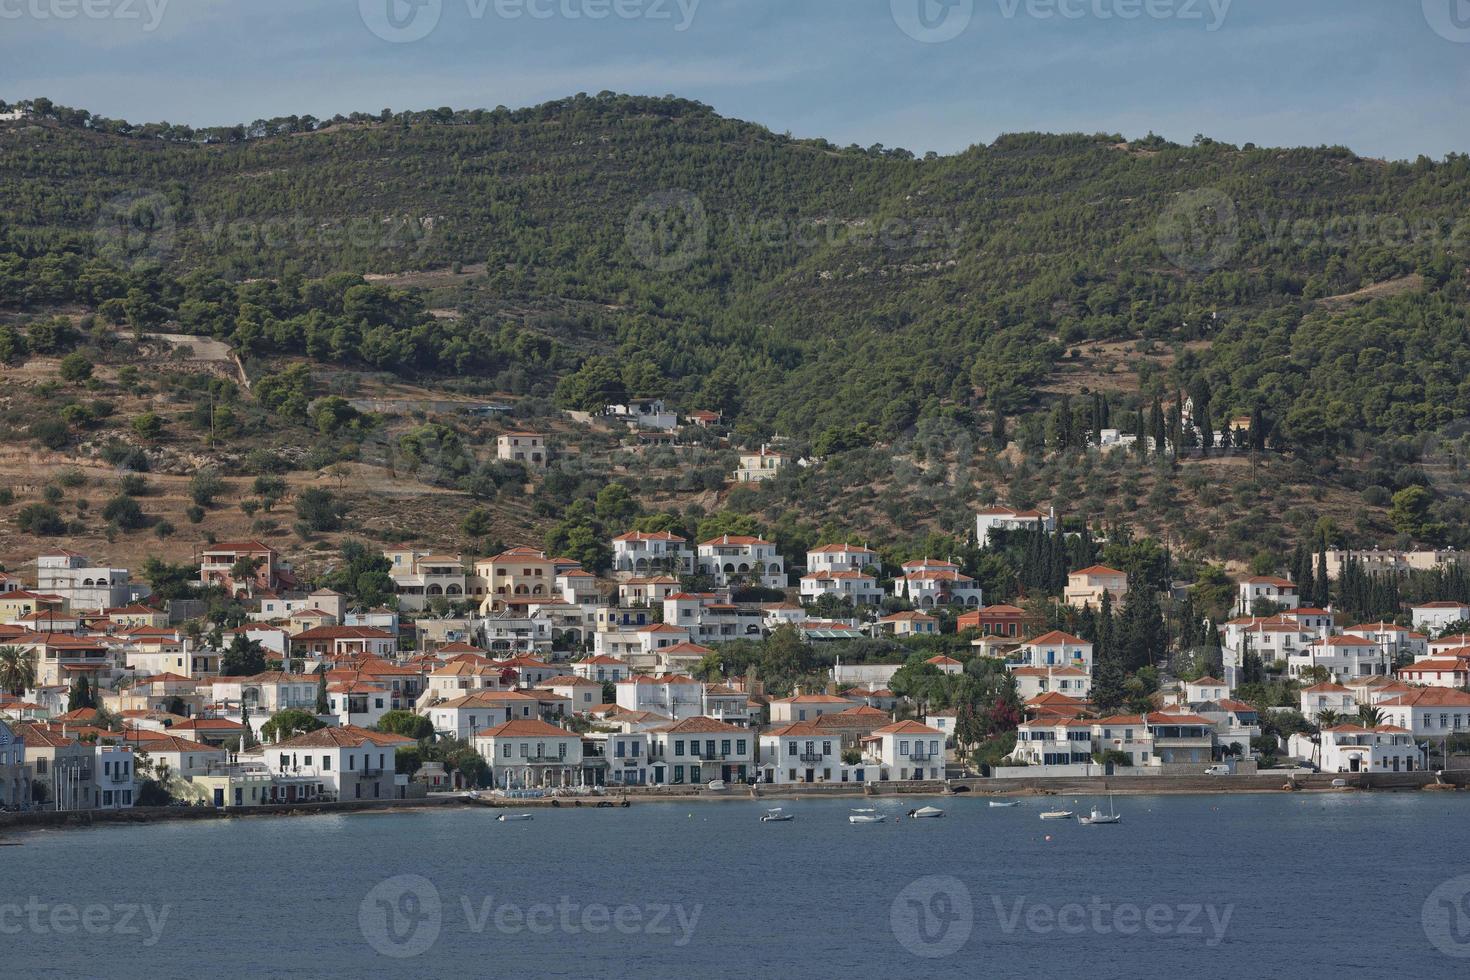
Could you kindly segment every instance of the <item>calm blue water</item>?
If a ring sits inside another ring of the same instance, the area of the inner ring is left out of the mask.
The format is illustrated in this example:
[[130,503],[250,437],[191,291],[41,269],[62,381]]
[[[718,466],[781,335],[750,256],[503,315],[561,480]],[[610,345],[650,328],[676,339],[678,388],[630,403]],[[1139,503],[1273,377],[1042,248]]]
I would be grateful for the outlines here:
[[[198,822],[25,834],[22,846],[0,848],[0,977],[198,978],[202,975],[357,978],[388,970],[405,976],[925,976],[1170,978],[1275,976],[1462,976],[1467,962],[1439,951],[1470,953],[1470,878],[1460,882],[1470,837],[1470,799],[1462,795],[1355,795],[1119,798],[1122,826],[1092,828],[1037,819],[1054,801],[1001,810],[964,797],[938,801],[947,819],[849,826],[849,801],[794,801],[795,822],[760,824],[761,802],[638,805],[629,809],[537,811],[532,822],[499,823],[485,810]],[[872,803],[895,816],[928,800]]]

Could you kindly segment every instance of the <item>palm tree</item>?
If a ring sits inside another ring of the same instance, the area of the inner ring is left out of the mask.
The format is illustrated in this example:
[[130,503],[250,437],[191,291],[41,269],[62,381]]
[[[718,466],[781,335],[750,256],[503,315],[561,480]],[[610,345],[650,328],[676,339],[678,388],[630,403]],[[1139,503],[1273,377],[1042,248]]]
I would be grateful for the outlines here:
[[1371,728],[1377,727],[1383,723],[1383,716],[1380,708],[1374,705],[1363,704],[1359,706],[1358,711],[1359,721],[1364,727]]
[[0,688],[18,697],[26,690],[35,688],[36,672],[36,657],[33,649],[10,645],[0,646]]
[[1332,709],[1322,709],[1317,716],[1317,721],[1319,730],[1323,730],[1334,727],[1340,722],[1341,718],[1340,714],[1336,711]]

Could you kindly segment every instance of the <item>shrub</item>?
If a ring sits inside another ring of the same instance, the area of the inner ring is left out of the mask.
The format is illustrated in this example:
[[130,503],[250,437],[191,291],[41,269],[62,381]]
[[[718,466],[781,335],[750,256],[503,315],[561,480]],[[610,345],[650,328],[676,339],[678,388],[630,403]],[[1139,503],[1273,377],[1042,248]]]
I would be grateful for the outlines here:
[[0,488],[0,506],[10,506],[14,501],[14,490],[8,487]]
[[86,356],[78,352],[73,352],[63,357],[60,363],[60,375],[62,379],[72,383],[84,382],[92,376],[94,365]]
[[166,520],[162,520],[154,526],[154,531],[157,537],[161,539],[166,538],[174,534],[176,529],[172,523]]
[[138,437],[146,441],[156,441],[162,433],[163,419],[152,411],[142,413],[134,417],[132,421],[132,429]]
[[191,524],[197,524],[201,523],[205,515],[204,508],[192,504],[185,508],[185,516]]
[[133,498],[126,496],[120,495],[109,500],[102,512],[103,518],[109,522],[124,530],[133,530],[145,526],[146,520],[141,508]]
[[23,507],[17,516],[17,525],[22,531],[39,536],[54,536],[66,533],[66,525],[56,508],[47,504],[36,503]]
[[143,476],[136,474],[126,474],[119,480],[118,490],[121,494],[134,497],[147,495],[151,489],[149,483]]
[[64,496],[62,489],[54,484],[48,484],[43,488],[42,495],[43,499],[49,504],[54,505],[60,503]]
[[29,435],[43,446],[50,449],[61,449],[68,443],[70,436],[70,430],[66,423],[60,418],[44,418],[31,423],[28,429]]
[[195,505],[207,507],[212,505],[216,497],[225,490],[225,485],[218,472],[212,469],[203,469],[196,472],[189,483],[189,494]]
[[308,488],[298,496],[295,505],[296,512],[308,529],[313,532],[333,531],[339,529],[347,508],[335,498],[331,492],[322,488]]

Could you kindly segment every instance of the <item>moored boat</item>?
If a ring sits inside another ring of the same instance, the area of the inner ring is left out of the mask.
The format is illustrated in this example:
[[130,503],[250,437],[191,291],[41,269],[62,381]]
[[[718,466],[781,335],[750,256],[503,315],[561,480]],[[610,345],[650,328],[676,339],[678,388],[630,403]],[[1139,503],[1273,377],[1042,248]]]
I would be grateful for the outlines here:
[[506,814],[501,814],[496,818],[500,822],[528,821],[533,819],[533,815],[529,813],[510,813]]
[[930,806],[926,806],[913,810],[909,811],[909,816],[916,819],[925,818],[941,818],[945,816],[945,810]]
[[1056,811],[1048,811],[1040,813],[1039,818],[1043,820],[1062,820],[1071,819],[1074,815],[1074,811],[1061,810]]
[[760,818],[761,822],[783,822],[790,821],[795,819],[795,814],[785,812],[782,807],[768,809]]

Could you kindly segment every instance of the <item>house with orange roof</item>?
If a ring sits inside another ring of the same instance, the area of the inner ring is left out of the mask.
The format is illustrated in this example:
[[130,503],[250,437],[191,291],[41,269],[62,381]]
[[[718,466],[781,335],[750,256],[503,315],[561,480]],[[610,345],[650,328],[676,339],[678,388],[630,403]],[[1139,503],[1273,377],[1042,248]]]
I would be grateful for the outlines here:
[[1425,656],[1428,651],[1428,637],[1424,634],[1391,622],[1380,621],[1373,623],[1366,623],[1347,627],[1342,631],[1347,635],[1356,636],[1373,641],[1385,649],[1392,662],[1403,658],[1417,659]]
[[844,746],[840,733],[818,727],[815,722],[794,722],[770,729],[760,735],[762,781],[777,784],[806,784],[856,781],[850,779],[847,766],[842,757]]
[[813,603],[826,594],[850,601],[854,606],[881,604],[884,594],[874,577],[858,569],[842,569],[809,572],[801,577],[799,584],[799,593],[803,602]]
[[1091,674],[1093,660],[1093,643],[1059,630],[1052,630],[1028,641],[1022,645],[1016,666],[1045,667],[1072,667]]
[[595,655],[571,664],[574,675],[596,681],[600,683],[607,682],[615,683],[630,676],[631,670],[627,661],[606,655]]
[[147,729],[130,729],[125,740],[135,748],[137,763],[143,775],[153,777],[165,783],[172,782],[170,778],[187,780],[194,776],[207,774],[211,767],[227,763],[229,753],[224,749],[171,734]]
[[1415,737],[1441,739],[1454,735],[1470,733],[1470,694],[1463,691],[1438,687],[1417,688],[1375,701],[1384,722],[1409,730]]
[[32,806],[33,801],[31,768],[27,763],[25,735],[0,719],[0,806],[12,809]]
[[938,780],[944,777],[944,732],[916,721],[909,720],[892,723],[877,729],[861,741],[865,761],[872,763],[878,767],[877,781],[900,780]]
[[293,657],[307,657],[333,659],[356,656],[390,657],[395,653],[397,645],[396,638],[388,632],[372,628],[342,625],[317,627],[295,634],[291,637],[291,648]]
[[784,698],[772,699],[769,706],[770,722],[773,726],[799,722],[813,721],[825,714],[844,711],[854,706],[854,702],[848,698],[822,693],[798,694]]
[[1301,713],[1310,721],[1315,722],[1325,712],[1331,712],[1339,716],[1356,714],[1358,707],[1358,701],[1352,690],[1342,685],[1330,682],[1323,682],[1302,689],[1299,695]]
[[867,567],[880,565],[880,560],[877,552],[865,546],[853,545],[848,543],[822,545],[807,551],[806,565],[808,573],[855,572],[863,572]]
[[475,574],[468,584],[471,595],[480,601],[480,613],[484,615],[536,601],[553,601],[559,572],[557,562],[543,551],[526,546],[517,546],[475,563]]
[[570,711],[575,714],[585,714],[602,701],[602,683],[573,675],[560,675],[540,682],[535,687],[565,697],[570,703]]
[[651,744],[650,774],[652,783],[676,785],[682,784],[699,785],[716,780],[728,782],[745,782],[755,774],[755,736],[748,730],[710,718],[696,715],[648,730]]
[[743,484],[763,482],[775,478],[783,467],[791,460],[787,454],[772,449],[763,444],[758,450],[740,452],[739,463],[731,478],[734,482]]
[[1459,634],[1443,635],[1429,641],[1428,646],[1428,656],[1435,657],[1444,655],[1457,656],[1461,649],[1470,649],[1470,634],[1460,633]]
[[1021,607],[1002,603],[963,613],[958,617],[956,627],[959,632],[971,629],[978,631],[982,637],[998,637],[1008,639],[1020,639],[1027,635],[1034,624],[1032,620]]
[[[207,587],[221,587],[232,595],[244,594],[251,595],[258,591],[273,592],[298,587],[299,583],[288,563],[284,561],[276,550],[257,540],[219,542],[196,547],[195,559],[199,568],[201,584]],[[235,575],[236,567],[243,559],[254,563],[254,575],[237,581]]]
[[390,564],[389,574],[392,579],[400,610],[411,612],[423,611],[433,601],[457,602],[465,598],[467,586],[467,575],[462,556],[439,553],[423,553],[413,549],[393,549],[382,552]]
[[472,744],[491,767],[493,785],[505,789],[570,787],[584,784],[582,739],[579,735],[538,719],[524,719],[500,723],[475,733]]
[[344,800],[405,798],[408,777],[396,775],[396,759],[398,750],[416,745],[413,739],[352,725],[325,728],[259,747],[257,756],[274,775],[286,777],[310,777],[316,781],[322,793]]
[[144,627],[165,628],[169,626],[169,615],[166,611],[140,603],[134,603],[123,606],[103,609],[104,614],[108,622],[119,627]]
[[635,576],[624,579],[618,583],[618,596],[620,604],[626,606],[644,605],[651,606],[661,602],[670,595],[681,591],[679,578],[666,574],[649,576]]
[[65,614],[66,600],[60,595],[27,590],[13,590],[0,595],[0,624],[13,624],[23,617],[39,612],[51,611],[60,614]]
[[[1022,771],[1030,775],[1059,775],[1072,773],[1031,772],[1030,770],[1059,767],[1092,766],[1094,762],[1093,719],[1067,718],[1047,715],[1023,722],[1018,726],[1016,743],[1011,755],[1014,762],[1031,768]],[[1141,718],[1133,735],[1134,739],[1147,734]]]
[[25,756],[32,785],[32,799],[38,793],[45,808],[61,810],[90,809],[92,799],[93,770],[96,757],[95,746],[81,743],[76,736],[57,726],[35,723],[19,723],[11,726],[12,733],[25,742]]
[[1090,695],[1092,681],[1090,672],[1074,666],[1044,666],[1034,667],[1021,665],[1010,667],[1011,676],[1015,678],[1018,695],[1024,702],[1049,692],[1058,693],[1085,701]]
[[1064,603],[1080,608],[1091,606],[1101,607],[1103,593],[1108,593],[1115,609],[1120,607],[1128,588],[1128,579],[1125,572],[1103,565],[1094,565],[1070,573],[1064,592]]
[[711,576],[719,587],[724,588],[734,584],[750,584],[772,589],[784,589],[787,584],[785,565],[774,544],[759,537],[727,534],[699,543],[697,553],[697,566],[700,574]]
[[1416,685],[1461,689],[1470,686],[1470,649],[1466,649],[1465,656],[1444,656],[1419,660],[1396,671],[1397,677],[1406,683]]
[[613,538],[613,572],[619,576],[646,577],[660,575],[692,575],[696,567],[696,553],[686,538],[668,531],[648,532],[631,531]]
[[1316,741],[1303,734],[1292,735],[1288,743],[1288,751],[1292,756],[1313,761],[1323,773],[1362,773],[1423,771],[1428,768],[1427,752],[1419,747],[1410,731],[1404,728],[1387,724],[1370,727],[1355,723],[1343,723],[1322,729]]
[[1315,640],[1299,651],[1287,658],[1288,675],[1297,679],[1313,668],[1325,669],[1331,680],[1341,683],[1357,678],[1390,675],[1392,666],[1391,654],[1383,644],[1355,635],[1343,634]]
[[894,580],[895,597],[908,601],[914,608],[927,609],[939,606],[957,606],[977,608],[983,605],[983,593],[974,579],[962,572],[952,562],[927,559],[903,564],[903,574]]
[[[1296,585],[1288,579],[1270,575],[1248,576],[1237,583],[1236,613],[1240,616],[1257,615],[1258,608],[1265,608],[1267,616],[1275,612],[1270,606],[1293,608],[1300,606],[1300,596]],[[1258,603],[1270,604],[1262,607],[1258,607]]]
[[1470,620],[1470,603],[1447,600],[1440,600],[1411,605],[1410,610],[1414,629],[1430,633],[1438,634],[1457,623]]
[[976,517],[976,540],[978,548],[986,548],[990,543],[992,533],[996,531],[1012,531],[1035,530],[1038,526],[1047,533],[1055,529],[1055,508],[1050,508],[1045,512],[1033,509],[1019,510],[1003,506],[992,506],[980,510]]

